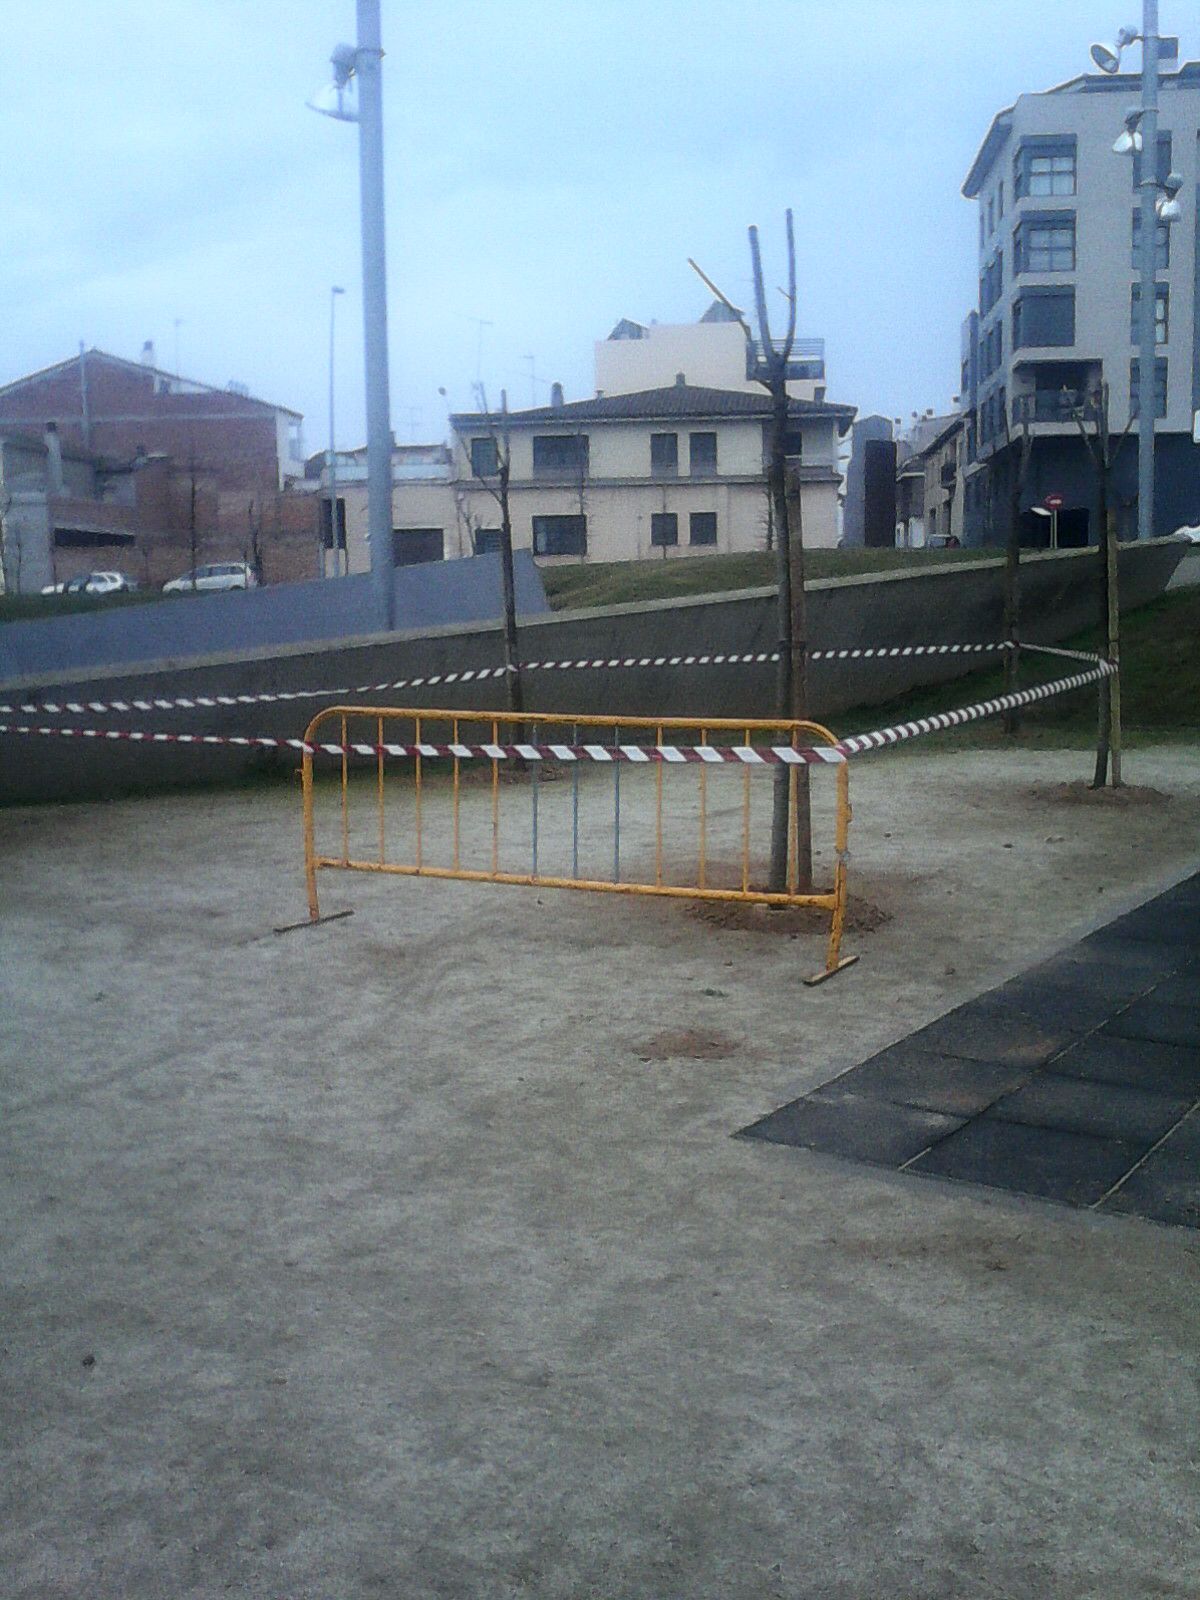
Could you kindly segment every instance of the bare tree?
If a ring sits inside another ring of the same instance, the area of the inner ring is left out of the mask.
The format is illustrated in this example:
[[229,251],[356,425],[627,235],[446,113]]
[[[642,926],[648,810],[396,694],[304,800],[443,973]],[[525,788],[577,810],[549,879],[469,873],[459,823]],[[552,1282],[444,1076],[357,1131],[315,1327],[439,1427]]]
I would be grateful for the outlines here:
[[246,538],[243,544],[243,560],[253,570],[257,583],[261,586],[264,580],[263,550],[262,546],[263,516],[260,503],[252,499],[247,505],[247,517]]
[[[776,553],[778,646],[776,714],[783,720],[808,718],[806,605],[799,483],[789,495],[787,450],[789,427],[787,372],[795,336],[796,282],[793,218],[790,208],[786,214],[788,269],[788,322],[785,337],[776,344],[770,330],[757,227],[748,228],[759,334],[758,344],[744,316],[689,257],[689,264],[740,324],[746,339],[754,378],[766,388],[772,400],[767,450],[768,549],[773,541]],[[809,889],[812,882],[811,812],[808,768],[779,768],[774,785],[769,891],[784,892],[787,886],[790,782],[796,783],[796,855],[798,888]]]
[[[1013,694],[1019,686],[1020,569],[1022,513],[1021,504],[1031,465],[1033,440],[1027,413],[1022,413],[1019,433],[1015,441],[1011,430],[1008,404],[1001,408],[1005,444],[1006,482],[1008,493],[1003,601],[1003,626],[1007,647],[1004,658],[1004,689],[1006,694]],[[1006,734],[1011,735],[1017,731],[1019,720],[1017,712],[1011,708],[1004,713],[1003,725]]]
[[[1099,523],[1097,544],[1100,557],[1100,632],[1105,639],[1107,659],[1114,665],[1114,672],[1101,680],[1099,690],[1097,752],[1092,788],[1102,788],[1107,781],[1111,756],[1111,786],[1122,787],[1121,762],[1122,752],[1119,659],[1119,590],[1116,519],[1112,501],[1112,473],[1131,431],[1134,417],[1132,412],[1115,444],[1110,429],[1109,387],[1103,380],[1089,401],[1085,396],[1071,410],[1096,474]],[[1094,424],[1094,434],[1088,433],[1089,412]]]
[[[485,475],[478,472],[472,455],[472,472],[497,502],[500,512],[500,549],[503,591],[505,672],[509,710],[516,717],[523,715],[523,692],[515,607],[515,580],[509,493],[511,473],[511,438],[506,391],[502,389],[499,423],[488,406],[484,385],[479,382],[476,386],[477,400],[492,447],[495,473]],[[522,737],[518,726],[516,738]]]

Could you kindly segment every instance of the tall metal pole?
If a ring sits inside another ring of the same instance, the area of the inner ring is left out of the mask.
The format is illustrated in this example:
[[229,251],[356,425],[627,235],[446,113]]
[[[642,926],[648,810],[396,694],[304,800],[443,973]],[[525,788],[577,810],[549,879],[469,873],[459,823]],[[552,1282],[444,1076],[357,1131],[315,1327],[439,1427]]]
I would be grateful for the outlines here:
[[[331,286],[330,297],[329,354],[329,438],[328,471],[330,506],[331,547],[333,552],[333,571],[335,576],[339,575],[340,558],[335,431],[335,310],[337,297],[345,292],[340,286]],[[322,531],[320,577],[326,576],[324,554],[324,544]],[[348,544],[345,559],[345,570],[348,575]]]
[[1142,45],[1142,85],[1140,213],[1139,403],[1138,424],[1138,539],[1150,539],[1154,533],[1156,378],[1156,245],[1157,223],[1155,204],[1158,194],[1158,109],[1159,65],[1158,0],[1143,0]]
[[392,448],[388,369],[382,109],[380,0],[357,0],[357,48],[355,71],[358,78],[362,252],[368,467],[368,524],[371,570],[375,585],[380,625],[389,632],[395,627],[395,595],[392,538]]

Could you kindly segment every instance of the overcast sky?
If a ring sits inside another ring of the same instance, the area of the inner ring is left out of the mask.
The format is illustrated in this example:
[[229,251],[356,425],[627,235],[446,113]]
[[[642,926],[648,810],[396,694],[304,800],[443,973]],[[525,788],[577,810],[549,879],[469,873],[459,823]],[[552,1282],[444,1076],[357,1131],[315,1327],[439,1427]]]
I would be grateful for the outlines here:
[[[773,281],[783,282],[783,210],[796,212],[801,332],[826,338],[829,397],[891,416],[947,405],[957,386],[959,326],[975,295],[975,209],[958,191],[993,113],[1023,91],[1044,88],[1085,68],[1088,42],[1130,20],[1134,0],[756,0],[383,0],[392,418],[398,438],[441,438],[448,405],[468,409],[477,375],[516,406],[545,402],[552,378],[574,399],[592,393],[592,345],[622,316],[667,322],[695,320],[710,299],[687,265],[689,254],[737,301],[750,301],[746,224],[759,223]],[[356,128],[308,112],[304,98],[328,77],[329,48],[354,36],[353,0],[2,0],[5,81],[0,106],[0,301],[5,309],[0,381],[71,356],[80,341],[135,359],[151,337],[161,364],[211,384],[239,380],[260,396],[305,412],[308,449],[327,442],[329,285],[344,284],[337,339],[338,445],[364,437]],[[1200,31],[1185,0],[1163,0],[1162,30],[1182,31],[1181,56],[1198,54]]]

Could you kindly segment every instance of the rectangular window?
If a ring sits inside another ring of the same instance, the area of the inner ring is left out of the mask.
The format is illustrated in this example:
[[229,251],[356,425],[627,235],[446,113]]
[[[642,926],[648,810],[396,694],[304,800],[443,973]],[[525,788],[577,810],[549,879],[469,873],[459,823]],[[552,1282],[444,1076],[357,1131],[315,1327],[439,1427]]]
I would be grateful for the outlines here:
[[587,520],[585,515],[542,515],[532,517],[534,553],[542,556],[565,555],[585,555],[587,551]]
[[717,434],[713,432],[694,432],[689,435],[689,467],[691,476],[717,476]]
[[1014,232],[1014,271],[1045,273],[1076,270],[1075,218],[1073,213],[1026,214]]
[[651,530],[650,541],[653,548],[678,545],[678,519],[675,513],[652,513],[651,518]]
[[393,560],[396,567],[440,561],[444,558],[444,534],[441,528],[407,528],[393,530]]
[[999,219],[1003,219],[1005,212],[1005,189],[1004,180],[1000,179],[998,184],[997,193],[997,214]]
[[[1169,270],[1170,262],[1170,225],[1165,222],[1157,222],[1156,227],[1155,262],[1155,271]],[[1132,234],[1131,265],[1134,270],[1140,270],[1141,214],[1139,209],[1135,209],[1132,215]]]
[[470,442],[470,454],[472,471],[477,477],[484,478],[495,475],[498,470],[498,458],[497,441],[489,436],[472,438]]
[[[1156,284],[1155,307],[1155,345],[1166,345],[1168,340],[1169,287],[1165,284]],[[1140,319],[1141,287],[1140,283],[1134,283],[1131,287],[1131,320],[1130,343],[1134,345],[1140,344]]]
[[1013,304],[1012,347],[1014,351],[1020,348],[1073,345],[1075,336],[1075,297],[1073,289],[1046,289],[1025,289]]
[[[1172,135],[1168,132],[1159,132],[1157,139],[1157,158],[1155,176],[1159,183],[1163,183],[1171,171],[1172,146]],[[1132,180],[1135,191],[1139,188],[1142,178],[1144,151],[1133,151],[1132,170]]]
[[588,471],[589,453],[587,435],[556,435],[533,436],[533,470],[535,477],[562,478],[586,477]]
[[[1155,358],[1155,417],[1165,417],[1167,408],[1167,387],[1168,367],[1167,358]],[[1130,408],[1132,416],[1138,416],[1140,411],[1140,385],[1139,360],[1135,357],[1130,364]]]
[[987,230],[989,235],[994,231],[995,221],[995,214],[994,199],[989,198],[987,205]]
[[981,199],[980,203],[979,220],[979,247],[982,252],[985,244],[986,235],[985,232],[985,217],[983,203]]
[[1060,136],[1048,135],[1029,138],[1022,143],[1014,157],[1014,196],[1062,196],[1076,194],[1076,141],[1074,136]]
[[985,268],[980,281],[980,314],[986,316],[999,300],[1003,289],[1003,255],[1001,249],[997,251]]
[[501,547],[501,530],[497,528],[489,528],[477,527],[474,531],[474,551],[476,555],[481,555],[499,552]]
[[[330,499],[322,499],[321,504],[321,521],[323,546],[327,551],[333,548],[331,504]],[[339,496],[337,502],[338,548],[344,550],[347,546],[346,501]]]
[[674,433],[658,433],[650,435],[650,453],[651,475],[655,477],[676,477],[678,473],[678,435]]
[[717,516],[715,512],[691,512],[689,519],[689,541],[692,546],[715,546],[717,542]]

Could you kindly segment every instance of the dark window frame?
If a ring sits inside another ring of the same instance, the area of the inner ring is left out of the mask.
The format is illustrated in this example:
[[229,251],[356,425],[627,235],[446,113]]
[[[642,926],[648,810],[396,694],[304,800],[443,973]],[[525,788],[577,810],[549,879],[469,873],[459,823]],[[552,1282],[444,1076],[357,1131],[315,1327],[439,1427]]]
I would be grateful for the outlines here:
[[678,529],[678,514],[671,512],[657,512],[650,515],[650,543],[652,548],[664,548],[677,546],[679,542]]
[[[432,527],[392,528],[393,564],[397,567],[419,565],[445,560],[445,529]],[[437,554],[427,553],[433,551],[435,538]]]
[[[1168,357],[1155,357],[1155,419],[1165,418],[1167,412],[1168,364]],[[1140,361],[1137,356],[1130,360],[1130,414],[1135,417],[1140,414]]]
[[1075,271],[1077,263],[1076,215],[1073,211],[1028,213],[1020,219],[1013,231],[1014,274],[1027,272],[1049,274]]
[[[718,544],[718,528],[717,513],[713,511],[694,511],[689,513],[689,546],[714,547]],[[703,537],[697,537],[697,529],[703,525]]]
[[[1155,282],[1155,341],[1157,348],[1169,344],[1169,283]],[[1133,282],[1130,289],[1130,345],[1140,345],[1140,321],[1141,282]],[[1160,326],[1162,331],[1159,337]]]
[[[689,432],[689,475],[695,477],[707,477],[716,476],[718,472],[718,434],[712,430]],[[707,445],[701,446],[699,460],[697,454],[697,441],[711,440],[711,453]]]
[[651,432],[650,437],[650,473],[653,478],[677,478],[679,474],[679,436],[677,432]]
[[[1014,300],[1012,310],[1011,350],[1015,353],[1020,348],[1065,348],[1075,345],[1076,304],[1074,287],[1034,286],[1023,289]],[[1053,330],[1047,328],[1048,313],[1043,311],[1035,317],[1030,317],[1030,309],[1036,305],[1044,307],[1054,303],[1070,307],[1069,331],[1064,325],[1063,332],[1069,332],[1069,337],[1042,338],[1037,336]],[[1027,326],[1031,321],[1035,324],[1032,330]]]
[[532,516],[532,538],[534,554],[543,556],[566,555],[587,555],[587,517],[583,514],[543,514]]
[[1023,139],[1014,154],[1013,163],[1014,198],[1064,198],[1078,193],[1078,165],[1077,142],[1075,135],[1034,135]]
[[[333,548],[333,518],[331,512],[331,499],[327,496],[321,498],[320,508],[322,549],[330,552]],[[344,551],[347,547],[347,512],[345,499],[339,496],[337,500],[338,511],[337,516],[338,548]]]
[[475,555],[481,555],[499,552],[501,548],[502,530],[497,527],[476,527],[473,532],[473,546]]
[[498,441],[490,435],[472,437],[470,441],[470,460],[473,474],[481,479],[496,476],[499,470],[498,451]]
[[589,435],[585,433],[557,434],[534,434],[532,440],[532,468],[534,478],[563,480],[588,477],[590,454]]
[[[1170,271],[1170,252],[1171,230],[1170,224],[1156,220],[1155,272]],[[1140,270],[1140,252],[1141,214],[1140,207],[1135,207],[1132,212],[1131,237],[1131,269]]]

